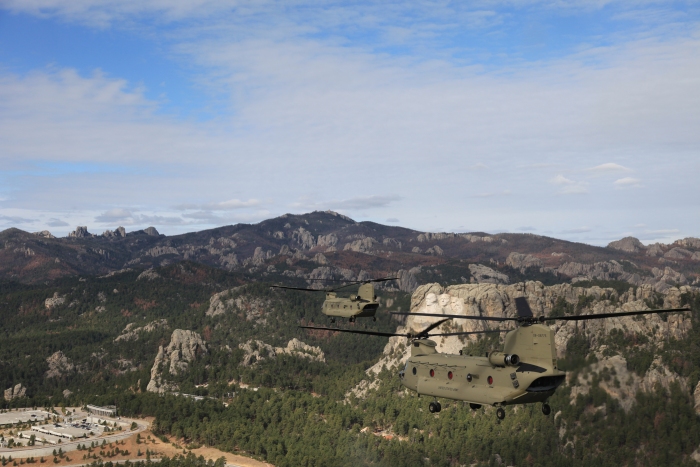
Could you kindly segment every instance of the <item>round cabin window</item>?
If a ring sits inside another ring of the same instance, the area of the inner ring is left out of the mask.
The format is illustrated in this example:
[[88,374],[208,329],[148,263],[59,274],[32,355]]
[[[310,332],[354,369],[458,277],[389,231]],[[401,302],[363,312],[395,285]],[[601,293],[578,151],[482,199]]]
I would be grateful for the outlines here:
[[434,375],[435,373],[433,369],[431,369],[430,372],[430,376],[433,377],[434,377]]
[[487,380],[489,385],[492,385],[493,384],[493,380],[492,376],[488,376]]
[[469,372],[469,374],[467,374],[466,378],[468,382],[471,382],[472,380],[472,376]]
[[450,379],[450,381],[453,377],[453,373],[451,371],[449,372],[448,373],[448,379]]

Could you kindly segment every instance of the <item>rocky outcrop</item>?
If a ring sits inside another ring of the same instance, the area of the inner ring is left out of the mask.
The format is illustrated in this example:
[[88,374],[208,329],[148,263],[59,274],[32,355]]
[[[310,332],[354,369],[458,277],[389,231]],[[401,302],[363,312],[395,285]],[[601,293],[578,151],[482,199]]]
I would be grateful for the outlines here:
[[694,404],[695,412],[700,415],[700,381],[696,386],[693,394],[694,398]]
[[682,239],[677,241],[673,243],[683,247],[696,249],[700,250],[700,238],[687,237],[687,238]]
[[677,259],[682,260],[689,259],[693,256],[693,252],[683,248],[678,247],[674,247],[665,253],[663,257],[667,259]]
[[629,236],[617,241],[613,241],[606,246],[610,248],[630,253],[636,253],[646,248],[637,238]]
[[152,257],[156,257],[170,254],[179,255],[179,251],[175,248],[170,246],[157,246],[159,247],[154,247],[146,251],[144,254]]
[[4,391],[4,400],[7,401],[17,398],[26,397],[26,388],[20,382],[14,386],[9,388]]
[[126,232],[124,227],[121,226],[119,227],[113,231],[109,230],[106,230],[102,235],[103,237],[110,238],[125,238],[126,236]]
[[113,342],[128,341],[135,341],[139,339],[139,334],[145,332],[152,332],[160,328],[167,329],[169,326],[166,318],[153,321],[142,327],[136,327],[135,323],[129,323],[122,332],[122,334],[115,338]]
[[88,232],[87,227],[88,226],[77,226],[75,230],[75,231],[69,233],[68,237],[71,238],[83,238],[92,237],[93,235]]
[[155,270],[151,268],[144,271],[137,277],[137,281],[142,280],[152,281],[161,277]]
[[308,359],[314,361],[325,362],[325,356],[323,351],[318,347],[308,345],[298,339],[294,338],[288,342],[287,347],[273,347],[259,340],[249,340],[245,343],[239,344],[239,348],[245,351],[241,364],[242,366],[251,366],[261,361],[284,354],[296,357]]
[[53,296],[54,297],[47,298],[44,303],[46,309],[49,310],[64,304],[66,300],[66,296],[64,295],[62,296],[57,293],[59,292],[55,292]]
[[302,249],[307,250],[313,248],[316,244],[314,237],[311,233],[302,227],[299,227],[298,229],[292,232],[292,238],[299,244]]
[[397,273],[398,281],[398,286],[401,291],[412,293],[419,285],[416,275],[421,272],[421,267],[415,267],[408,270],[399,270]]
[[56,378],[61,377],[71,372],[75,369],[75,365],[71,362],[69,358],[64,355],[62,351],[57,351],[45,360],[49,367],[45,374],[45,378]]
[[338,238],[336,234],[332,233],[331,234],[325,235],[320,235],[318,236],[317,245],[319,246],[328,247],[332,247],[336,246],[338,242]]
[[351,251],[363,253],[371,253],[373,246],[379,242],[375,239],[371,237],[365,237],[345,244],[343,248],[344,251]]
[[158,231],[157,231],[155,227],[152,226],[147,228],[144,231],[147,235],[156,237],[160,235]]
[[509,277],[506,275],[480,264],[470,264],[469,269],[472,276],[472,280],[478,283],[506,284],[509,283]]
[[147,391],[152,392],[162,393],[174,390],[178,387],[176,384],[164,380],[163,376],[168,374],[173,375],[177,375],[187,370],[190,363],[196,360],[197,356],[208,352],[206,344],[199,334],[193,331],[187,330],[175,329],[172,334],[170,344],[166,347],[160,346],[151,371],[151,379],[148,384]]
[[511,267],[519,270],[523,272],[527,269],[533,267],[538,268],[542,268],[543,264],[540,259],[529,254],[524,254],[516,252],[511,252],[508,256],[506,260],[506,264]]
[[51,232],[47,230],[42,230],[44,231],[36,232],[33,234],[36,235],[40,237],[45,238],[51,239],[56,238]]
[[240,292],[245,286],[239,286],[210,296],[210,303],[209,307],[205,313],[206,316],[216,316],[221,315],[227,312],[234,312],[245,315],[245,319],[249,321],[254,320],[259,323],[263,323],[266,312],[272,305],[271,301],[258,297],[244,295],[240,295],[234,298],[233,296],[236,292]]

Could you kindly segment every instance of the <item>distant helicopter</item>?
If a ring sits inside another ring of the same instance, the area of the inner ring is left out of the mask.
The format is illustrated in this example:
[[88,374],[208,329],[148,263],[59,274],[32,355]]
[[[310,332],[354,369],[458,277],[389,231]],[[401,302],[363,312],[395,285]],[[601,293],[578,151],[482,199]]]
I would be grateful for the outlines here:
[[[354,322],[357,317],[372,317],[374,322],[376,319],[375,314],[379,306],[372,283],[389,281],[399,279],[392,277],[360,281],[354,281],[341,286],[330,289],[315,289],[294,287],[273,285],[272,288],[276,288],[307,291],[314,292],[326,292],[326,298],[322,306],[322,313],[330,317],[330,322],[335,324],[335,318],[339,317],[344,318],[348,318],[349,322]],[[338,297],[335,291],[357,284],[363,284],[359,287],[357,295],[352,295],[349,297]]]
[[[544,415],[550,415],[551,409],[547,401],[564,381],[567,374],[557,368],[557,358],[553,331],[543,323],[550,321],[574,321],[662,313],[690,311],[690,308],[665,309],[555,317],[534,316],[525,298],[515,298],[518,317],[491,317],[392,312],[397,315],[424,316],[444,318],[416,334],[406,333],[391,333],[306,326],[300,328],[383,336],[404,336],[411,341],[411,354],[399,376],[403,385],[420,395],[427,395],[435,398],[428,406],[430,413],[438,413],[442,409],[437,397],[468,402],[472,410],[477,410],[484,405],[496,406],[496,415],[499,420],[505,419],[504,406],[542,402],[541,408]],[[440,353],[436,351],[436,343],[428,337],[464,335],[507,332],[503,350],[488,353],[483,357]],[[501,322],[514,321],[520,326],[513,329],[428,334],[434,329],[450,319],[466,319]]]

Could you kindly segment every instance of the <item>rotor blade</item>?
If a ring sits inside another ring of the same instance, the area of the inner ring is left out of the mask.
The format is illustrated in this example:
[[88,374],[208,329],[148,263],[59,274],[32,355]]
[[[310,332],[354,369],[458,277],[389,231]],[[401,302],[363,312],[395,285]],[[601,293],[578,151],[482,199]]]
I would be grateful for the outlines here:
[[387,278],[372,279],[368,280],[358,281],[352,281],[347,284],[337,287],[330,290],[333,291],[338,290],[343,288],[358,284],[363,284],[376,282],[380,282],[393,280],[397,280],[399,278],[391,278],[387,277]]
[[276,288],[294,290],[308,291],[317,292],[323,292],[327,290],[323,289],[315,289],[296,287],[284,286],[274,285],[269,286],[272,288]]
[[685,311],[691,311],[691,308],[676,308],[674,309],[666,309],[650,310],[636,311],[613,313],[605,313],[573,316],[555,317],[550,317],[544,318],[544,321],[552,321],[556,320],[573,321],[595,319],[612,318],[616,317],[640,315],[658,313],[680,312]]
[[402,337],[409,337],[412,335],[405,333],[401,334],[397,333],[389,333],[373,331],[352,330],[346,329],[331,328],[325,327],[303,326],[299,326],[299,328],[310,329],[325,330],[337,332],[343,332],[361,334],[382,336],[389,337],[397,336]]
[[433,334],[428,334],[429,337],[441,336],[445,336],[468,335],[478,334],[491,333],[499,333],[512,331],[514,329],[504,329],[500,330],[488,330],[482,331],[460,332],[445,333]]
[[428,332],[438,327],[445,322],[450,320],[450,318],[446,318],[432,324],[425,329],[419,332],[420,335],[427,335]]
[[439,315],[431,313],[422,313],[400,312],[389,312],[394,315],[413,316],[443,317],[451,319],[467,319],[489,321],[519,321],[519,318],[501,317],[484,317],[478,316],[456,315]]

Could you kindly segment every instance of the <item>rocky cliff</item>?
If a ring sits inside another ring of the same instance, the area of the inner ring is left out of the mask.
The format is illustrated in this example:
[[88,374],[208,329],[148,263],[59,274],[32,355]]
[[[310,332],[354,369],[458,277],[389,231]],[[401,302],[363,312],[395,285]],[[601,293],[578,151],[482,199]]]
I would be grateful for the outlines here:
[[[562,359],[566,356],[570,341],[575,338],[586,343],[586,354],[577,356],[582,360],[593,356],[592,363],[582,372],[577,371],[569,375],[568,383],[572,388],[572,401],[579,394],[586,394],[595,378],[601,374],[614,376],[601,379],[600,386],[613,397],[619,400],[625,411],[633,406],[637,391],[651,391],[658,386],[668,389],[674,381],[685,391],[693,390],[697,409],[700,414],[700,384],[690,389],[688,378],[673,372],[660,356],[670,339],[683,340],[692,330],[692,321],[688,313],[676,313],[663,316],[654,314],[641,316],[594,320],[579,323],[572,321],[556,322],[549,327],[554,330],[557,355]],[[397,329],[397,333],[420,331],[446,314],[491,317],[516,317],[515,297],[526,297],[535,316],[567,315],[573,313],[595,314],[649,309],[649,301],[660,297],[663,307],[680,307],[684,294],[695,292],[691,286],[669,287],[660,294],[650,284],[631,288],[622,294],[611,288],[590,287],[584,288],[569,284],[546,286],[539,282],[530,281],[511,285],[495,284],[465,284],[445,287],[435,283],[418,286],[411,299],[411,311],[434,314],[435,318],[409,315],[405,324]],[[406,345],[406,338],[391,337],[379,362],[367,370],[368,379],[359,384],[352,392],[356,395],[366,395],[366,389],[378,387],[377,376],[384,368],[394,372],[404,364],[410,352]],[[473,320],[452,320],[432,332],[477,331],[497,327],[485,321]],[[435,337],[438,352],[457,353],[480,337],[472,336]],[[643,351],[651,352],[652,360],[640,375],[630,368],[627,358]],[[625,338],[637,343],[634,348],[615,346],[613,340]]]
[[187,371],[190,363],[196,360],[199,355],[207,352],[207,347],[205,342],[198,333],[188,330],[175,329],[172,334],[171,340],[167,347],[160,346],[151,371],[151,378],[147,387],[147,391],[161,393],[178,390],[177,384],[168,381],[168,375],[175,376],[183,372]]

